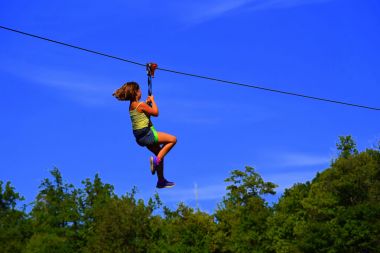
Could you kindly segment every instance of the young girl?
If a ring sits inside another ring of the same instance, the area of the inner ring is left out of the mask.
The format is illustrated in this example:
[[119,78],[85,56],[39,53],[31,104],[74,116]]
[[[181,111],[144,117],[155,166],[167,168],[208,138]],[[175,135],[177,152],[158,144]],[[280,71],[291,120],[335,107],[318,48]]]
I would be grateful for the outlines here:
[[[121,101],[130,101],[129,112],[132,123],[133,133],[136,139],[136,142],[141,146],[146,146],[155,156],[150,157],[150,168],[153,175],[157,171],[158,182],[156,188],[169,188],[175,186],[174,182],[167,181],[164,177],[163,169],[164,157],[173,147],[177,141],[175,136],[161,132],[157,132],[154,128],[150,119],[150,116],[158,117],[159,112],[153,96],[148,96],[145,103],[140,101],[141,97],[141,91],[138,84],[135,82],[127,82],[112,95]],[[151,106],[147,105],[151,102]]]

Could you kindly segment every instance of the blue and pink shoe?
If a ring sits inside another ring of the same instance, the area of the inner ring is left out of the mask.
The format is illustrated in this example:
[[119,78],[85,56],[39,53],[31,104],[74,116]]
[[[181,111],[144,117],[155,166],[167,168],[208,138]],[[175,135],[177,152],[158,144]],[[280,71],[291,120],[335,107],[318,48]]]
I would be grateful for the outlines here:
[[157,183],[156,188],[170,188],[176,185],[175,184],[174,182],[170,182],[165,179],[162,181],[159,180]]
[[150,168],[152,175],[154,175],[157,169],[160,165],[161,161],[155,156],[153,157],[152,155],[150,158]]

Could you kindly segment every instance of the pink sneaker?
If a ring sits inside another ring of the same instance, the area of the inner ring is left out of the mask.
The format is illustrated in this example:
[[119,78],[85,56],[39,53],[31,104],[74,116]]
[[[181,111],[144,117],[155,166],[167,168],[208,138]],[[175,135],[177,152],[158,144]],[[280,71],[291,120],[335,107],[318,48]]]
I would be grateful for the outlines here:
[[159,165],[160,167],[161,161],[158,160],[156,156],[153,157],[152,155],[150,158],[150,168],[152,175],[154,175],[158,167]]

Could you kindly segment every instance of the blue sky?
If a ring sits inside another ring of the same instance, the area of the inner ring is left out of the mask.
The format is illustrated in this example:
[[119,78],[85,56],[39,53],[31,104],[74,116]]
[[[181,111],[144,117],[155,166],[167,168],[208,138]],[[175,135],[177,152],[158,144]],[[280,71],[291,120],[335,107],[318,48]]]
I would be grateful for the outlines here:
[[[380,3],[375,0],[243,0],[149,1],[69,1],[64,2],[46,1],[1,1],[0,6],[0,25],[13,28],[143,63],[153,61],[161,67],[314,96],[379,107],[380,82]],[[147,199],[155,193],[156,178],[151,176],[149,170],[149,152],[135,144],[131,130],[127,103],[118,102],[110,94],[125,82],[133,80],[141,83],[144,98],[147,92],[145,71],[142,67],[98,56],[9,32],[0,29],[0,80],[2,91],[0,95],[0,181],[10,181],[29,203],[36,196],[41,179],[49,177],[49,170],[57,166],[67,181],[79,186],[82,179],[93,178],[97,172],[104,181],[114,185],[117,193],[122,194],[137,186],[140,198]],[[177,135],[178,143],[166,159],[166,177],[177,183],[176,187],[159,191],[163,203],[174,208],[181,200],[191,206],[196,207],[195,188],[198,192],[198,207],[211,213],[226,193],[224,180],[232,170],[252,166],[267,180],[279,184],[278,193],[295,183],[312,179],[316,172],[326,169],[337,154],[335,146],[339,135],[353,135],[360,150],[374,146],[380,139],[380,112],[309,100],[157,71],[153,90],[161,115],[153,120],[157,130]]]

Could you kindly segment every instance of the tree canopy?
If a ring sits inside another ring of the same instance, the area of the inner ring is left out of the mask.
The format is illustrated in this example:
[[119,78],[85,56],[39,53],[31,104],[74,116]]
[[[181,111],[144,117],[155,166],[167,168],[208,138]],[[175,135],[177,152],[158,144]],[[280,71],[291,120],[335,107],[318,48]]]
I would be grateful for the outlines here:
[[136,198],[137,189],[133,188],[130,193],[119,196],[114,193],[114,187],[102,181],[99,175],[83,181],[81,188],[65,182],[58,168],[51,169],[51,177],[43,180],[31,210],[27,213],[25,205],[21,205],[24,199],[9,182],[0,181],[0,252],[8,253],[81,252],[85,253],[110,252],[268,252],[284,253],[289,252],[380,252],[380,147],[359,152],[351,136],[341,136],[337,145],[339,156],[331,162],[330,167],[319,173],[309,182],[296,183],[285,191],[274,205],[269,205],[265,199],[265,195],[274,195],[277,184],[266,181],[249,165],[242,170],[233,170],[225,181],[229,183],[226,194],[212,215],[179,203],[175,211],[163,205],[158,194],[154,195],[147,201]]

